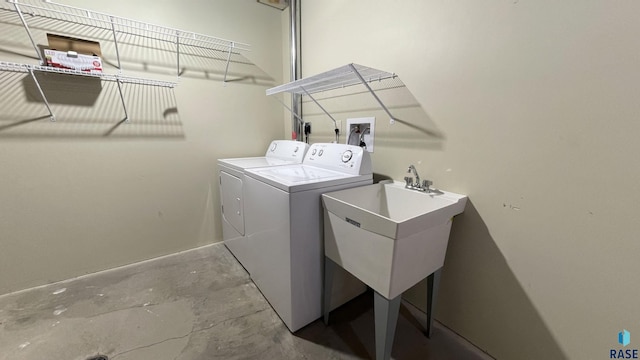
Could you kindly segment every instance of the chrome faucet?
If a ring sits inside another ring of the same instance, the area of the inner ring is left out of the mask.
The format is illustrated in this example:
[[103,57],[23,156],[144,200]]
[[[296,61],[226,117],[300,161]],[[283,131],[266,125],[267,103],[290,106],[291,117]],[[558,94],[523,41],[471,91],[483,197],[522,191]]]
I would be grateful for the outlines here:
[[413,173],[416,179],[416,183],[411,185],[415,186],[413,187],[421,185],[420,184],[420,178],[418,174],[417,170],[414,165],[410,165],[407,171],[407,173]]
[[434,183],[429,180],[423,180],[421,184],[419,173],[418,175],[417,170],[413,164],[408,167],[407,173],[412,173],[415,177],[416,181],[417,182],[413,183],[413,178],[409,176],[404,177],[405,183],[405,188],[413,189],[415,190],[422,191],[430,193],[435,191],[429,187]]

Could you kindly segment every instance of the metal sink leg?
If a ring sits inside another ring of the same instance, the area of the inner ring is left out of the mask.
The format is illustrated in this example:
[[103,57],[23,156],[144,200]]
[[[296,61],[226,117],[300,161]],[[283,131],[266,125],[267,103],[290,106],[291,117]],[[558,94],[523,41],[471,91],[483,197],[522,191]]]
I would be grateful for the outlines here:
[[440,282],[442,268],[440,268],[427,277],[427,337],[431,338],[432,334],[434,317],[435,306]]
[[399,311],[401,300],[401,295],[396,296],[395,298],[390,300],[374,291],[374,306],[375,330],[376,360],[389,360],[391,356],[391,352],[393,343]]
[[323,315],[323,319],[326,326],[329,322],[329,317],[331,302],[331,295],[335,270],[338,265],[327,257],[325,257],[324,266],[324,276],[323,299],[322,303]]

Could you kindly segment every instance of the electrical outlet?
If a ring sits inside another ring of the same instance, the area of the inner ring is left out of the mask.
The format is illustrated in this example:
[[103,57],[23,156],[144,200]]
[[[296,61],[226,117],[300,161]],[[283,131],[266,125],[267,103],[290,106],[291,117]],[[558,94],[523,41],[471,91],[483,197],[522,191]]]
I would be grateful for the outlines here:
[[346,144],[354,145],[364,147],[368,152],[373,152],[374,148],[375,117],[369,117],[365,118],[357,118],[347,119],[346,131],[344,135]]

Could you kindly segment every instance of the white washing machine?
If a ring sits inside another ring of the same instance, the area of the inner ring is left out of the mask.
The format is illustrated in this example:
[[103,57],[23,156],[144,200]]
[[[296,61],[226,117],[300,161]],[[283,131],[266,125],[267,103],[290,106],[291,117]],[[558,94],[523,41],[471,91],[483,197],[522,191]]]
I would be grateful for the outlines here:
[[265,156],[261,157],[218,159],[218,167],[223,239],[225,244],[247,271],[251,273],[249,257],[251,256],[245,235],[244,190],[243,192],[244,173],[247,169],[297,164],[301,163],[310,145],[302,142],[289,140],[273,140],[267,149]]
[[[251,278],[289,329],[293,332],[321,317],[323,260],[323,211],[320,194],[347,188],[372,184],[371,160],[368,153],[360,147],[342,144],[317,143],[310,146],[302,164],[266,168],[248,169],[245,173],[245,228],[249,247],[256,256],[250,257]],[[344,271],[335,277],[331,307],[335,308],[365,291],[365,285]]]

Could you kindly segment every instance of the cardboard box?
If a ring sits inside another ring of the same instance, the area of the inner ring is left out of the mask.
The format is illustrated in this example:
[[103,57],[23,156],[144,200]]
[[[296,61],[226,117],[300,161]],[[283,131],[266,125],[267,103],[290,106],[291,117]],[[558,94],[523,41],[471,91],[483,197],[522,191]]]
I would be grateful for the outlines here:
[[47,65],[55,67],[95,73],[102,73],[102,64],[100,46],[98,42],[90,41],[52,34],[47,34],[49,49],[44,49],[44,54]]

